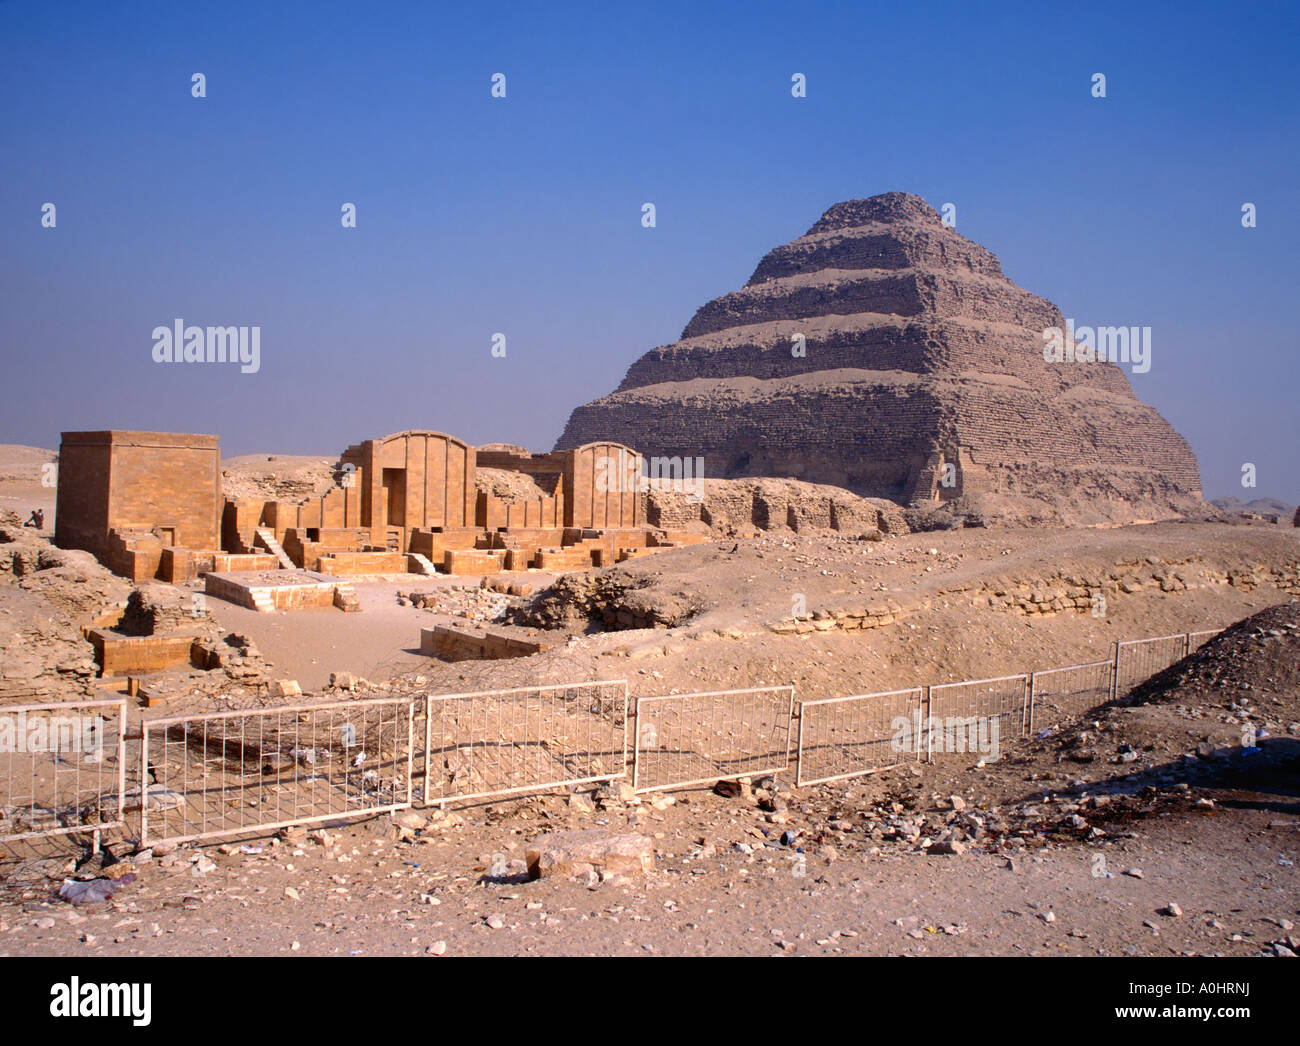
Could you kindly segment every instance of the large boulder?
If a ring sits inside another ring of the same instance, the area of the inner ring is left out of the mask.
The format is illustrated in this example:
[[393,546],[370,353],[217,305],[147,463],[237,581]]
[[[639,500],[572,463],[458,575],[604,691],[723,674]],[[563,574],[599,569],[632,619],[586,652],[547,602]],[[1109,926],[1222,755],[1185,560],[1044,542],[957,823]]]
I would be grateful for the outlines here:
[[536,839],[527,849],[526,862],[530,879],[536,879],[554,876],[571,877],[588,877],[594,874],[604,878],[615,876],[644,875],[654,871],[653,841],[648,837],[634,833],[617,834],[601,829],[588,829],[549,833]]

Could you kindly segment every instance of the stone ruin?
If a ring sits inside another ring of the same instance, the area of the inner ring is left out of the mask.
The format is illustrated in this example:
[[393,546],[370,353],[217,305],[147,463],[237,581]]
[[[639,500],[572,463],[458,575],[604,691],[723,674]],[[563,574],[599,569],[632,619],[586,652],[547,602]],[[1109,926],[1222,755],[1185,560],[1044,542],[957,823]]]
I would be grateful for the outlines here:
[[575,448],[595,438],[633,442],[648,456],[703,459],[709,478],[780,477],[831,485],[914,508],[939,503],[996,506],[999,498],[1032,506],[1017,521],[1103,522],[1168,517],[1200,502],[1198,464],[1187,442],[1152,408],[1137,400],[1122,369],[1111,362],[1047,362],[1043,331],[1066,326],[1059,308],[1011,283],[994,254],[948,227],[933,208],[916,196],[896,192],[834,205],[803,236],[766,254],[745,287],[701,306],[676,343],[651,350],[632,364],[617,391],[574,410],[556,448]]
[[[533,569],[560,571],[605,566],[673,545],[707,540],[705,535],[645,525],[645,492],[615,479],[640,468],[640,456],[629,447],[602,441],[541,455],[501,444],[479,449],[442,432],[407,431],[349,446],[338,459],[331,488],[295,501],[224,496],[216,436],[115,430],[64,433],[60,450],[55,541],[59,547],[88,550],[115,573],[137,582],[157,579],[177,584],[205,576],[209,591],[260,610],[318,605],[357,609],[344,577],[403,573],[477,575]],[[518,483],[478,484],[478,468],[518,479]]]

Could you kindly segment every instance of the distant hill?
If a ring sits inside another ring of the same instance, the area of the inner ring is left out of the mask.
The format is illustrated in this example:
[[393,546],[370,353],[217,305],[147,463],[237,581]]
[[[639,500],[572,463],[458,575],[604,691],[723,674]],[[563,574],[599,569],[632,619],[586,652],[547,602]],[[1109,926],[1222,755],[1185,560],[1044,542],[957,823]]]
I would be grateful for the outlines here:
[[1297,506],[1272,497],[1262,497],[1247,501],[1235,495],[1212,499],[1210,503],[1225,511],[1234,513],[1247,512],[1262,515],[1276,515],[1287,520],[1293,519]]
[[0,444],[0,478],[39,478],[42,465],[56,460],[58,454],[52,450],[22,445]]
[[43,485],[44,466],[57,460],[57,453],[52,450],[22,445],[0,444],[0,508],[17,513],[24,521],[33,509],[40,508],[45,512],[47,528],[53,529],[56,487]]

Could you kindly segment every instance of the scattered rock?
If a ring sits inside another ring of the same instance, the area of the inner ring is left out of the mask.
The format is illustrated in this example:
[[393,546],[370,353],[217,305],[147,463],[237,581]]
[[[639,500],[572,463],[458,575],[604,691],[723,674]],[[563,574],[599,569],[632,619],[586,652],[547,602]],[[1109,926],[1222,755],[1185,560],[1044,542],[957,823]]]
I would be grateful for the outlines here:
[[611,875],[645,875],[654,871],[653,841],[640,834],[615,834],[601,828],[550,833],[539,837],[526,850],[526,862],[529,878],[536,879],[555,876],[581,877],[596,873]]

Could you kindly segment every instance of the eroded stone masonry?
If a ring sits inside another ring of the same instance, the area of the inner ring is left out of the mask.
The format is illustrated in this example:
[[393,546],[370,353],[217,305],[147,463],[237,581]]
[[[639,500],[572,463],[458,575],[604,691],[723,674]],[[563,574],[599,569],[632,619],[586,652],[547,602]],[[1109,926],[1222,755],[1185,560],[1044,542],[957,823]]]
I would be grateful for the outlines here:
[[[1137,400],[1122,369],[1111,362],[1047,362],[1043,331],[1066,326],[1059,308],[1008,280],[994,254],[947,227],[933,208],[916,196],[898,192],[835,204],[803,236],[766,254],[745,287],[701,306],[676,343],[652,350],[633,363],[616,392],[574,410],[556,448],[577,447],[596,437],[633,442],[648,456],[702,457],[709,477],[783,477],[836,486],[907,505],[999,498],[1036,504],[1037,518],[1088,523],[1174,516],[1200,500],[1197,462],[1187,442],[1152,408]],[[1178,347],[1157,342],[1155,366],[1168,365]]]

